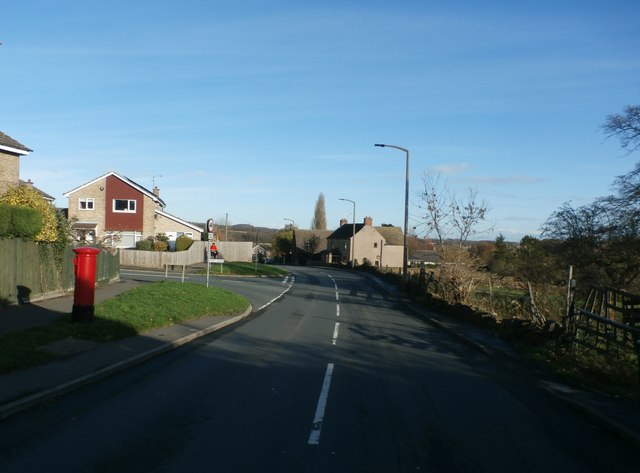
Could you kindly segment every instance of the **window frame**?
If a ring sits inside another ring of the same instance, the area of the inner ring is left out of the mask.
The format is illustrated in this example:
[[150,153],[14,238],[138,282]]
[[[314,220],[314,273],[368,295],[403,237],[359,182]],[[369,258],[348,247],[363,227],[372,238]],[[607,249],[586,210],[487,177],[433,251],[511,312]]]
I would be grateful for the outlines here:
[[[137,209],[137,201],[134,199],[122,199],[114,198],[112,202],[112,211],[115,213],[136,213]],[[116,208],[116,202],[127,202],[126,209],[122,210]]]
[[[78,210],[83,211],[90,211],[95,210],[95,198],[87,197],[83,198],[79,198],[78,201]],[[84,203],[84,207],[81,205]]]

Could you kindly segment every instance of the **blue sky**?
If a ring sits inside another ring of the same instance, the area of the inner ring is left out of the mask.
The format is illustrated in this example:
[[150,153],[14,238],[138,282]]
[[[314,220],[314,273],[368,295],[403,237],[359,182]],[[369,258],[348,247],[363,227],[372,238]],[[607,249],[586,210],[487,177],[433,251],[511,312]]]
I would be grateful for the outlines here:
[[352,205],[338,198],[356,200],[356,221],[370,215],[376,224],[404,225],[404,153],[375,147],[374,143],[394,144],[411,149],[410,226],[418,225],[421,212],[417,205],[424,172],[440,173],[449,188],[461,196],[471,187],[489,204],[488,222],[495,230],[479,237],[492,239],[500,233],[513,242],[527,234],[535,236],[546,219],[566,201],[579,206],[607,193],[615,177],[632,169],[636,158],[626,157],[615,139],[606,140],[600,128],[606,117],[640,101],[640,3],[636,1],[380,1],[269,1],[154,1],[2,1],[3,21],[0,51],[0,130],[35,150],[22,160],[21,176],[55,197],[57,206],[68,206],[62,194],[109,171],[116,171],[151,189],[155,180],[170,213],[191,221],[219,220],[280,228],[291,218],[301,228],[309,228],[318,194],[324,193],[329,227],[334,229],[342,217],[352,220]]

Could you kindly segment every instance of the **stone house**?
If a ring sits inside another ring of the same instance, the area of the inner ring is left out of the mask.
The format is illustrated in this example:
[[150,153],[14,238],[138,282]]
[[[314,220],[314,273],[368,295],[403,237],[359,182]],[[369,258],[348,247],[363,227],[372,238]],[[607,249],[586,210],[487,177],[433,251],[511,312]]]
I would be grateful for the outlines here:
[[306,264],[315,261],[319,262],[323,261],[322,255],[326,254],[327,246],[327,238],[334,232],[331,230],[318,230],[300,229],[294,228],[293,235],[294,252],[292,256],[295,264]]
[[68,217],[72,222],[78,240],[90,243],[99,240],[119,248],[130,248],[135,247],[136,242],[155,236],[159,233],[165,233],[171,242],[184,233],[196,240],[200,240],[200,234],[205,230],[164,211],[166,204],[159,196],[160,190],[156,187],[151,191],[128,178],[115,172],[110,172],[63,194],[68,198]]
[[365,217],[363,223],[348,223],[346,219],[340,220],[340,227],[327,237],[327,262],[348,262],[354,259],[358,265],[367,263],[373,266],[383,268],[401,268],[403,264],[404,235],[399,227],[388,226],[374,227],[372,217]]

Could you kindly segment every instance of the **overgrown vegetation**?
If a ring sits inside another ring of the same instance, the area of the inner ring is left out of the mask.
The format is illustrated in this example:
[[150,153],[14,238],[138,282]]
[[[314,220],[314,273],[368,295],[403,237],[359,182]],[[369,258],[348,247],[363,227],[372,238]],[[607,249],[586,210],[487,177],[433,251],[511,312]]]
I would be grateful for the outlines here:
[[[632,171],[617,178],[613,184],[611,195],[599,198],[591,204],[576,208],[565,202],[542,226],[542,238],[526,236],[518,243],[508,243],[501,234],[493,243],[471,244],[466,240],[484,220],[486,205],[478,202],[471,190],[466,201],[460,202],[442,183],[430,176],[425,177],[422,198],[423,220],[429,232],[434,235],[440,264],[419,280],[415,274],[413,289],[415,297],[449,312],[491,327],[510,339],[532,357],[577,383],[618,393],[639,400],[640,376],[638,353],[627,352],[623,357],[613,352],[602,352],[580,346],[561,328],[568,309],[567,291],[569,266],[577,280],[576,305],[585,300],[592,286],[608,286],[640,294],[640,162]],[[624,115],[610,115],[603,128],[610,136],[619,136],[623,147],[630,153],[640,147],[640,106],[626,107]],[[640,314],[627,311],[625,323],[633,327],[640,327]]]
[[69,338],[86,340],[96,342],[106,342],[135,335],[149,330],[204,316],[231,315],[240,314],[249,307],[249,301],[243,297],[220,288],[207,288],[198,284],[170,282],[160,282],[142,285],[95,306],[95,316],[92,323],[71,323],[71,315],[65,316],[48,326],[28,329],[17,333],[11,333],[0,337],[0,373],[22,369],[55,359],[57,357],[42,348],[56,341]]
[[[5,204],[15,206],[25,207],[36,210],[39,214],[41,227],[34,237],[33,235],[33,240],[39,242],[54,242],[58,239],[56,212],[52,204],[48,201],[33,187],[23,186],[9,188],[7,192],[2,196],[0,196],[0,204]],[[32,216],[22,215],[21,217],[27,218],[31,221],[26,225],[28,229],[37,223],[37,219]],[[15,221],[12,217],[12,226],[22,226],[21,222]],[[22,228],[20,231],[29,233],[31,230]],[[23,235],[15,235],[20,237]]]

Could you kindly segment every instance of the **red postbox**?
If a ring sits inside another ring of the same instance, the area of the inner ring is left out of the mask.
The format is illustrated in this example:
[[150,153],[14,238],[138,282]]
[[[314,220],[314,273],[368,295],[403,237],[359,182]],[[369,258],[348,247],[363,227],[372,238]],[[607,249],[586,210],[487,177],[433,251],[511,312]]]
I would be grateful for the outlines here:
[[75,277],[74,300],[72,311],[72,322],[92,322],[94,314],[94,305],[96,270],[97,255],[101,250],[91,247],[80,247],[73,249],[77,256],[73,259]]

